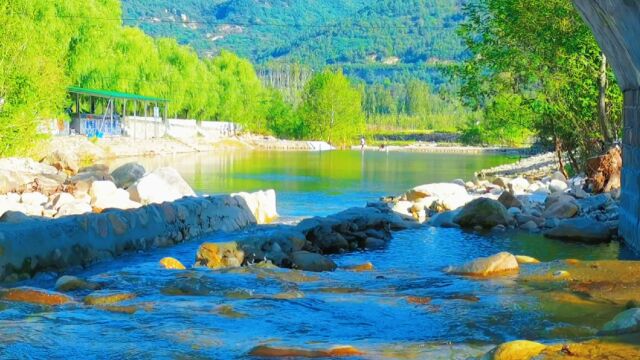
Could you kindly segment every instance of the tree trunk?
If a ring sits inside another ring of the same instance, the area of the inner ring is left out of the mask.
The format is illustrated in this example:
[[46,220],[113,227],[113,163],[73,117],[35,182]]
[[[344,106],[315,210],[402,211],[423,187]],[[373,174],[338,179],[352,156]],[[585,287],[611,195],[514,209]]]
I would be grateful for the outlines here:
[[612,135],[608,126],[607,112],[606,105],[606,91],[608,86],[607,75],[607,59],[605,54],[601,52],[601,64],[599,74],[599,101],[598,105],[599,111],[599,117],[598,117],[603,138],[605,142],[605,149],[609,147],[613,142]]
[[555,148],[558,159],[559,169],[560,172],[568,179],[569,177],[564,166],[563,158],[562,153],[562,145],[560,140],[556,137],[555,138]]

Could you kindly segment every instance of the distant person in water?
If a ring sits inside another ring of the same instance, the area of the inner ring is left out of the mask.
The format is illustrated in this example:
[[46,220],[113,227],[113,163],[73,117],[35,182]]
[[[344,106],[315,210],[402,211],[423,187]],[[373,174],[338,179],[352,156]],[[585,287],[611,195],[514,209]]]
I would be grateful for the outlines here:
[[361,151],[362,149],[363,151],[366,145],[366,141],[364,137],[365,136],[361,136],[360,143],[361,147]]

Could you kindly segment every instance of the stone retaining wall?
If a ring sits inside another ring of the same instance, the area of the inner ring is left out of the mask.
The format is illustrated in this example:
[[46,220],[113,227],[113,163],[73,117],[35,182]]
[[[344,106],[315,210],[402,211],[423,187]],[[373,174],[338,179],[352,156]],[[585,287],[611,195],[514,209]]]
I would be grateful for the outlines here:
[[11,281],[25,279],[40,271],[58,271],[77,266],[84,267],[101,260],[110,259],[128,251],[142,250],[173,245],[206,234],[218,231],[232,231],[256,224],[256,218],[243,198],[239,196],[217,196],[184,198],[171,203],[156,204],[130,210],[122,210],[110,209],[100,214],[87,214],[51,220],[40,218],[29,218],[19,213],[0,224],[0,281]]

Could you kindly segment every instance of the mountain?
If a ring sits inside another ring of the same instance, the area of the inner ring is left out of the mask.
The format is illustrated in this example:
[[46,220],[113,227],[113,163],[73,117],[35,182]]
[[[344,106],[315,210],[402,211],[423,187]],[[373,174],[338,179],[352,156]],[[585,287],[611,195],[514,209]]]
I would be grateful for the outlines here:
[[272,63],[300,63],[316,69],[326,66],[340,66],[348,73],[370,81],[383,77],[410,77],[431,78],[435,74],[434,67],[462,59],[465,55],[464,49],[454,30],[462,19],[461,8],[466,0],[211,0],[122,0],[126,25],[138,26],[152,36],[175,37],[180,43],[191,45],[204,55],[215,55],[222,49],[228,49],[261,65]]

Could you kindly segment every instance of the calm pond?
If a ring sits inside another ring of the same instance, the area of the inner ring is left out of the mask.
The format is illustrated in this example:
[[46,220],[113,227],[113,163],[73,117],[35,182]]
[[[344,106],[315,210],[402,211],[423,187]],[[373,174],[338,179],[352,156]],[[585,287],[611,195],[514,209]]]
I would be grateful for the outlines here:
[[[340,266],[372,262],[376,270],[362,273],[340,270],[333,273],[305,274],[283,270],[266,269],[165,271],[157,263],[164,256],[174,256],[187,265],[193,264],[198,245],[203,241],[233,240],[234,234],[217,235],[171,248],[129,255],[75,274],[105,284],[108,289],[135,292],[136,298],[125,303],[137,311],[133,314],[101,310],[80,305],[70,305],[55,309],[22,304],[0,303],[0,358],[209,359],[249,359],[249,350],[258,344],[321,349],[341,344],[354,346],[365,352],[365,359],[460,359],[480,355],[494,344],[519,338],[558,341],[592,335],[609,317],[569,316],[539,300],[534,291],[515,286],[513,277],[479,280],[443,274],[443,267],[505,250],[546,260],[568,258],[589,259],[622,257],[619,243],[592,246],[548,240],[536,235],[507,233],[485,236],[453,229],[420,228],[397,233],[386,250],[333,256]],[[279,212],[287,220],[334,213],[352,206],[361,206],[384,195],[398,194],[418,184],[471,177],[474,171],[514,160],[503,156],[358,152],[317,153],[265,152],[201,154],[139,160],[149,169],[160,166],[174,166],[198,192],[212,194],[273,188],[277,191]],[[26,284],[52,288],[56,276],[46,274]],[[429,304],[415,304],[408,297],[431,297]]]

